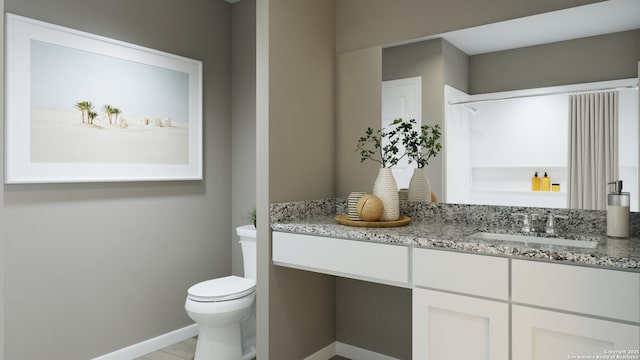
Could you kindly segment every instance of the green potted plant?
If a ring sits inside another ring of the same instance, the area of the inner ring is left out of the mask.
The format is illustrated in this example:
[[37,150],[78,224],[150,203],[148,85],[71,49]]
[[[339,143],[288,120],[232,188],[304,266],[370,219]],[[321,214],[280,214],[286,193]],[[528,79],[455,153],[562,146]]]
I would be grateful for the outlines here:
[[246,215],[247,220],[251,221],[253,224],[255,228],[256,226],[256,209],[254,208],[252,208]]
[[408,158],[408,163],[416,162],[417,166],[410,181],[408,197],[410,201],[414,201],[431,202],[432,197],[430,184],[424,168],[428,165],[429,160],[437,155],[441,150],[442,146],[439,140],[441,136],[440,127],[438,124],[431,126],[424,124],[418,127],[416,119],[412,119],[407,121],[403,121],[399,126],[402,133],[402,143],[405,148],[405,153]]
[[[402,140],[403,129],[399,126],[403,123],[401,119],[397,119],[392,122],[390,129],[385,128],[375,131],[369,126],[365,132],[365,135],[358,139],[356,151],[360,153],[362,163],[366,160],[371,160],[380,164],[382,168],[390,168],[396,165],[401,158],[404,157],[404,154],[398,156],[400,150],[398,145]],[[382,144],[386,138],[386,144]]]
[[382,201],[384,207],[383,214],[380,220],[385,221],[392,221],[396,220],[400,217],[399,210],[399,201],[397,184],[391,170],[405,154],[401,154],[401,150],[398,145],[401,143],[402,139],[401,119],[396,119],[387,127],[375,131],[369,126],[365,132],[365,135],[359,138],[357,142],[356,151],[360,154],[361,162],[369,160],[379,163],[381,166],[373,188],[373,194],[379,197]]

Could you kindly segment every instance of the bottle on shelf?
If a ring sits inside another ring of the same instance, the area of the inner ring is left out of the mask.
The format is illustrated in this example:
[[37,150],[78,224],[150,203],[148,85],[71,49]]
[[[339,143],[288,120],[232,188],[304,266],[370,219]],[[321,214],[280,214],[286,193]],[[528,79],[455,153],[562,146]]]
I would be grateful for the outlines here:
[[551,190],[551,185],[550,178],[545,171],[544,175],[541,180],[541,191],[547,191],[547,192]]
[[541,187],[540,177],[538,176],[538,172],[535,172],[534,176],[531,183],[532,185],[532,191],[540,191]]

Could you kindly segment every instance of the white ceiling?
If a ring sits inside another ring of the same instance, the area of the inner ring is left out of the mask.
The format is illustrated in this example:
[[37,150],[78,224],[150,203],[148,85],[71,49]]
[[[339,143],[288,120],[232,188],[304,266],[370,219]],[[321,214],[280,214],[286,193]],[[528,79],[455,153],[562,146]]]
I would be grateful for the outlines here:
[[603,2],[511,20],[454,31],[390,45],[394,46],[437,38],[444,38],[468,55],[473,55],[529,46],[605,34],[636,29],[640,28],[640,0],[609,0]]

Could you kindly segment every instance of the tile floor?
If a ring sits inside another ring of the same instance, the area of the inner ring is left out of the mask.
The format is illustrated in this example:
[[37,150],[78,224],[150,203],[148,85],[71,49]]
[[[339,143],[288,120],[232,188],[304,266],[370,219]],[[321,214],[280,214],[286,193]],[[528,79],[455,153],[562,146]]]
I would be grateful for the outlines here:
[[[195,337],[170,346],[136,359],[137,360],[193,360],[197,338]],[[336,356],[329,360],[350,360],[340,356]]]

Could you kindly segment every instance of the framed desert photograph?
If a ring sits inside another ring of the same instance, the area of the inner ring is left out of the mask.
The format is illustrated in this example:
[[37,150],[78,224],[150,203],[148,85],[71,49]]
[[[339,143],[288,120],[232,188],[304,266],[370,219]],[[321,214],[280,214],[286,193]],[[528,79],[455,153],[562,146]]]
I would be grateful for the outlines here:
[[6,71],[5,183],[42,183],[176,180],[202,180],[202,62],[11,14],[6,15]]

